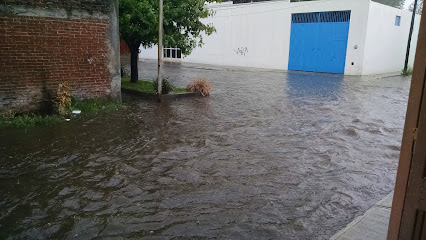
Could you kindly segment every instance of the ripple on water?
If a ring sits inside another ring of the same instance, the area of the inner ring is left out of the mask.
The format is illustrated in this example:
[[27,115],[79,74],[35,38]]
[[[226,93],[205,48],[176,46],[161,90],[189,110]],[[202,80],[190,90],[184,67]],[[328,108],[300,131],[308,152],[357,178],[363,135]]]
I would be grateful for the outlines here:
[[[392,190],[395,178],[409,87],[409,82],[401,78],[376,79],[374,85],[357,77],[344,77],[340,75],[293,72],[288,73],[246,70],[211,70],[185,65],[166,65],[164,70],[176,86],[184,86],[195,76],[205,76],[211,80],[213,90],[211,98],[182,99],[178,101],[156,103],[124,96],[125,110],[49,127],[40,127],[26,131],[1,131],[0,137],[0,238],[9,235],[10,239],[113,238],[147,238],[170,239],[174,238],[287,239],[327,239]],[[143,79],[154,79],[156,70],[154,63],[144,62],[140,75]]]

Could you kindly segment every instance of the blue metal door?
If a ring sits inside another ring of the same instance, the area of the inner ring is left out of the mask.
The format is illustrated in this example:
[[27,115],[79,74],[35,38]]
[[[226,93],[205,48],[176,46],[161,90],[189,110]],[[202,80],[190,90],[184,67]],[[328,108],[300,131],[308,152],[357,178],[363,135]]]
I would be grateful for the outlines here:
[[350,11],[342,11],[340,12],[306,13],[292,14],[291,34],[290,41],[289,70],[295,70],[321,72],[336,73],[344,73],[350,20]]

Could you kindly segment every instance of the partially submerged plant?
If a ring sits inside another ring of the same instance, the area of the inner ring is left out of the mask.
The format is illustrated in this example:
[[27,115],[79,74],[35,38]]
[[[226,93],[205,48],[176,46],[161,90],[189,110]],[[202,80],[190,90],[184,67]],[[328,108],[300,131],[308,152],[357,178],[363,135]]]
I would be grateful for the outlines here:
[[401,75],[406,76],[411,76],[413,73],[413,68],[411,67],[406,68],[408,69],[403,69],[401,73]]
[[0,112],[0,118],[4,119],[5,120],[10,120],[14,118],[16,114],[16,112],[12,110],[5,110],[7,111]]
[[187,89],[191,92],[199,93],[200,95],[205,96],[209,96],[212,88],[209,82],[206,78],[199,78],[195,79],[188,84]]
[[70,87],[67,82],[60,83],[57,91],[56,101],[58,112],[59,114],[64,115],[70,112],[71,108],[72,100],[72,94],[70,90]]
[[[167,94],[171,92],[175,89],[175,86],[171,84],[169,80],[167,79],[163,79],[162,82],[162,94]],[[153,87],[155,92],[158,92],[158,80],[154,80],[153,83]]]

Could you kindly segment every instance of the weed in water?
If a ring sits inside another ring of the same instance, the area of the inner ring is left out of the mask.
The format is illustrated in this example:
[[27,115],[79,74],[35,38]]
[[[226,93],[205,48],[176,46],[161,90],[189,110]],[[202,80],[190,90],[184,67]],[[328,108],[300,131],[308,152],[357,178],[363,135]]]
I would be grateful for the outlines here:
[[70,87],[67,82],[62,82],[64,83],[59,84],[58,91],[57,89],[56,103],[59,115],[65,115],[69,113],[71,109],[72,99],[72,94],[70,90]]
[[189,91],[193,92],[198,93],[203,96],[209,96],[211,91],[211,86],[207,79],[205,78],[197,78],[190,82],[190,84],[186,87],[190,90]]
[[401,75],[406,76],[411,76],[413,73],[413,68],[411,67],[406,68],[408,69],[403,69],[401,73]]

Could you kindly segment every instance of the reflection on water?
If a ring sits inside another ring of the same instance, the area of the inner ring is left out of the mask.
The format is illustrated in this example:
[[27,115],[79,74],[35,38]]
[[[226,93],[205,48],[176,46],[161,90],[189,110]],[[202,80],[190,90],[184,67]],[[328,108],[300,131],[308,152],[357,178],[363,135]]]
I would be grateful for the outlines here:
[[[146,238],[170,239],[174,237],[187,238],[252,239],[327,239],[393,189],[409,86],[409,81],[400,77],[367,80],[362,78],[323,74],[237,70],[218,70],[212,67],[203,68],[196,65],[173,65],[165,66],[165,73],[179,86],[185,86],[192,77],[203,76],[211,80],[214,90],[211,98],[183,99],[173,102],[156,103],[125,97],[126,110],[80,119],[50,127],[39,127],[28,130],[0,130],[0,239],[39,239]],[[155,75],[155,62],[144,62],[140,77],[151,80]]]
[[287,74],[287,94],[289,98],[295,101],[308,101],[312,100],[317,102],[326,101],[336,101],[340,92],[344,79],[344,75],[338,74],[316,73],[309,72],[289,71]]

